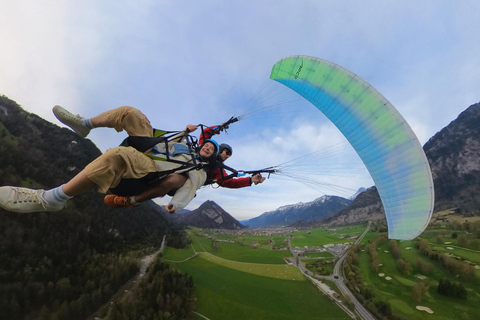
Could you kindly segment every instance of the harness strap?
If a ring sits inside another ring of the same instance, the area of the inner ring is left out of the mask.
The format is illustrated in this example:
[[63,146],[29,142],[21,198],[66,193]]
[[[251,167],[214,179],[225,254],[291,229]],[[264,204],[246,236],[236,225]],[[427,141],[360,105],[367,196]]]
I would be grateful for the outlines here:
[[[221,170],[222,178],[218,179],[210,179],[206,181],[204,185],[209,185],[215,183],[216,183],[219,181],[223,181],[231,179],[238,176],[238,171],[228,166],[226,166],[223,162],[218,166],[217,166],[212,170],[217,170],[218,168],[227,170],[231,172],[233,172],[232,173],[226,176],[223,176],[223,170]],[[208,166],[207,169],[208,171]]]
[[172,173],[174,173],[183,170],[182,173],[186,173],[193,170],[199,170],[203,168],[203,165],[192,165],[188,166],[184,164],[180,167],[168,170],[160,171],[153,172],[152,177],[153,178],[148,181],[148,183],[152,183],[154,182],[162,179],[168,175]]
[[[200,160],[197,155],[197,139],[185,133],[185,136],[187,143],[189,153],[192,158],[191,162],[189,162],[173,159],[168,152],[170,139],[174,136],[183,131],[167,131],[154,129],[153,133],[154,137],[138,136],[130,136],[124,139],[120,146],[124,146],[126,147],[130,146],[143,153],[151,159],[159,161],[167,161],[181,165],[179,167],[167,170],[155,172],[155,178],[151,179],[150,181],[158,180],[168,175],[168,174],[180,171],[187,172],[195,169],[198,170],[202,169],[206,164],[198,160]],[[166,149],[165,157],[160,157],[144,153],[163,141],[165,144],[165,151]],[[167,136],[164,134],[170,134]]]

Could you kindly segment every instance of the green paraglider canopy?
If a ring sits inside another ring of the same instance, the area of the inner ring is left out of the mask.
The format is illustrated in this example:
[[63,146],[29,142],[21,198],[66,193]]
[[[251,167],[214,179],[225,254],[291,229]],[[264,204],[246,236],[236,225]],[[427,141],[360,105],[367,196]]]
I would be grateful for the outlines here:
[[333,63],[317,58],[305,56],[292,56],[281,60],[273,66],[271,78],[294,90],[310,102],[327,116],[343,134],[356,151],[364,163],[373,179],[380,195],[384,207],[388,225],[389,238],[404,240],[413,239],[422,233],[428,225],[433,211],[434,199],[433,181],[429,165],[423,149],[416,136],[405,120],[389,101],[369,84],[353,73]]

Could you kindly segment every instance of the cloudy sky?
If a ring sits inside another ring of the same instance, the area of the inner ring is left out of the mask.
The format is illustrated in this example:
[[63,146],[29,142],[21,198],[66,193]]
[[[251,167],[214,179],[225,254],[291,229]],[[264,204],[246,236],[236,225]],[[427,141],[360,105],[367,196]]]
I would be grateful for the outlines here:
[[[480,20],[476,16],[480,9],[479,1],[289,1],[251,0],[233,1],[87,0],[79,1],[43,0],[1,0],[0,39],[0,93],[19,103],[23,108],[59,125],[51,112],[52,106],[59,104],[86,117],[92,117],[105,110],[123,105],[135,106],[143,111],[157,128],[179,130],[190,124],[217,125],[234,115],[245,115],[244,119],[233,125],[227,134],[216,139],[233,145],[234,155],[226,164],[238,169],[251,170],[288,162],[293,181],[283,176],[272,177],[263,184],[238,190],[203,188],[187,208],[194,209],[206,200],[212,199],[239,220],[254,217],[283,205],[311,201],[325,193],[349,197],[359,188],[373,185],[366,170],[338,131],[321,113],[269,78],[272,66],[283,57],[300,54],[329,60],[350,70],[374,86],[397,108],[414,130],[422,144],[454,119],[470,105],[480,101]],[[102,151],[117,145],[125,136],[108,129],[97,129],[88,136]],[[296,181],[304,179],[310,186]]]

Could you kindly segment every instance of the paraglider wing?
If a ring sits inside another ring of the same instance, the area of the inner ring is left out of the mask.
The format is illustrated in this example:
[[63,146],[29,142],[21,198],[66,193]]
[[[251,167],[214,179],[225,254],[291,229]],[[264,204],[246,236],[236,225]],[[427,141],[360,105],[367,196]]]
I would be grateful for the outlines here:
[[389,101],[370,85],[353,73],[333,63],[317,58],[305,56],[290,56],[274,64],[270,78],[281,83],[299,93],[327,116],[334,125],[339,129],[356,151],[364,163],[373,179],[381,198],[387,219],[389,239],[410,240],[421,234],[429,223],[433,210],[434,194],[433,181],[429,165],[421,145],[409,125]]

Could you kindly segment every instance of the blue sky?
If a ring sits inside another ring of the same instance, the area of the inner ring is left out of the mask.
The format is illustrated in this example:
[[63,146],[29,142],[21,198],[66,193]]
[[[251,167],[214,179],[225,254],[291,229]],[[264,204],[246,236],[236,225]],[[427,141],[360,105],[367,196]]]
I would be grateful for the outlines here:
[[[206,200],[213,200],[239,220],[254,217],[283,205],[311,201],[324,194],[351,195],[359,188],[374,185],[365,169],[339,133],[320,113],[269,79],[271,68],[281,58],[297,54],[310,55],[334,62],[357,74],[381,92],[409,122],[422,144],[457,117],[460,112],[480,100],[480,22],[476,15],[480,10],[479,1],[243,1],[160,1],[156,0],[116,1],[2,0],[0,6],[3,15],[0,24],[0,92],[19,103],[23,108],[59,125],[50,110],[57,103],[88,118],[120,105],[131,105],[143,110],[155,127],[173,130],[182,129],[187,123],[215,125],[251,107],[259,109],[271,102],[256,102],[266,97],[283,101],[295,100],[284,108],[274,108],[239,122],[217,140],[233,145],[234,155],[226,164],[239,169],[249,170],[279,164],[319,149],[319,155],[302,158],[317,175],[312,178],[322,182],[312,188],[300,183],[273,178],[258,186],[237,190],[203,188],[188,208],[193,210]],[[88,137],[103,151],[117,145],[125,136],[112,130],[98,128]],[[313,174],[302,167],[294,173]],[[330,150],[336,150],[331,157],[321,158]],[[334,189],[326,184],[343,187]]]

